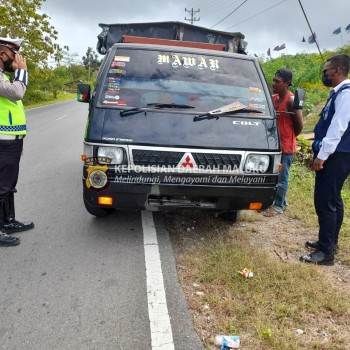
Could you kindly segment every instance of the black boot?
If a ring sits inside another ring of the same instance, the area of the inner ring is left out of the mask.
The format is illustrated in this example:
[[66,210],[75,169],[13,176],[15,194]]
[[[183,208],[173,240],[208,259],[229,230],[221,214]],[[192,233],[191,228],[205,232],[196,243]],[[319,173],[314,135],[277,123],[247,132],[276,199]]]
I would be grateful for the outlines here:
[[7,235],[5,231],[3,226],[4,222],[4,202],[1,198],[0,200],[0,246],[14,246],[19,244],[20,242],[19,238],[15,237],[11,237]]
[[8,196],[4,203],[5,209],[5,218],[4,227],[7,233],[9,234],[11,233],[25,231],[33,228],[34,227],[34,223],[30,221],[26,222],[20,222],[15,219],[15,213],[14,196],[14,192],[11,192]]

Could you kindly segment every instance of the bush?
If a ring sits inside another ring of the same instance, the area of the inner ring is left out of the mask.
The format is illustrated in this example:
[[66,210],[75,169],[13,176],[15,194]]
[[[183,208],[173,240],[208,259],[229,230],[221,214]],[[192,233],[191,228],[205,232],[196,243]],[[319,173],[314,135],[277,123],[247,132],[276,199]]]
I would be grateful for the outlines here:
[[297,137],[297,146],[298,150],[295,156],[295,160],[293,160],[301,165],[303,165],[308,166],[309,162],[313,159],[312,143],[311,141],[302,137]]
[[38,103],[52,100],[53,96],[52,97],[52,92],[45,91],[39,90],[30,90],[29,88],[26,92],[26,93],[23,100],[24,105],[28,105]]

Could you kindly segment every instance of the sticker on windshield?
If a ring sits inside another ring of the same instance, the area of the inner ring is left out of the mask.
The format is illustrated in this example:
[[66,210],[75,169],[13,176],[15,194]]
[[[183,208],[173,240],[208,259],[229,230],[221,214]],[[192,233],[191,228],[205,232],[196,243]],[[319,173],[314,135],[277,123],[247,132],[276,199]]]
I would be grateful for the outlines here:
[[115,56],[114,59],[116,61],[126,62],[130,62],[130,56]]
[[121,69],[110,69],[109,72],[111,74],[119,74],[126,75],[126,71]]
[[158,54],[157,61],[159,65],[170,64],[175,68],[188,68],[193,67],[202,70],[209,69],[215,71],[220,69],[219,64],[219,59],[209,58],[202,56],[195,57],[189,56],[185,56],[176,54],[168,55],[164,55]]
[[116,94],[112,91],[107,91],[105,94],[105,99],[114,100],[119,100],[120,98],[121,97],[117,94]]
[[120,84],[121,80],[121,78],[119,77],[108,77],[108,82],[112,82]]
[[264,101],[264,99],[260,97],[251,97],[253,96],[249,97],[249,101],[262,102]]
[[121,79],[117,77],[109,77],[108,80],[108,84],[107,89],[110,90],[119,91],[120,89]]
[[118,91],[119,93],[120,89],[120,86],[118,85],[108,84],[108,91]]
[[121,67],[125,67],[126,65],[126,63],[124,62],[119,62],[113,61],[111,64],[111,68]]
[[109,104],[123,106],[127,106],[127,103],[125,101],[119,100],[118,101],[108,100],[107,99],[102,102],[104,104]]
[[267,107],[263,104],[261,104],[249,103],[248,107],[251,108],[260,109],[264,109]]
[[263,92],[262,91],[260,88],[256,87],[249,87],[249,92],[259,93]]

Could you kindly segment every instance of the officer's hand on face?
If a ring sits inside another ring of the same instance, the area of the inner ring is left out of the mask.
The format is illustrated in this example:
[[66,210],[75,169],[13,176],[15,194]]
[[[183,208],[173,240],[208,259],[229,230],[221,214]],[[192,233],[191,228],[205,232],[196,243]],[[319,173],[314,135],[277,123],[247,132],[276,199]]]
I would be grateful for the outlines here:
[[14,69],[14,70],[18,69],[22,69],[27,70],[27,68],[26,59],[22,56],[18,54],[15,54],[15,55],[12,66]]

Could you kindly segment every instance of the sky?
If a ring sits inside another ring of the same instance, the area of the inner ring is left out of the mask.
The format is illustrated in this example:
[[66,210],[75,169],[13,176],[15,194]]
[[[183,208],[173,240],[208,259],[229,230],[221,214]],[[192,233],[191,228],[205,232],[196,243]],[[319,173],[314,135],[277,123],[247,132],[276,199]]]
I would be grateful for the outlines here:
[[[61,46],[68,45],[71,53],[78,53],[80,59],[86,53],[89,46],[96,52],[97,37],[101,31],[98,23],[112,24],[148,22],[177,21],[191,23],[184,18],[191,19],[190,10],[197,11],[193,17],[198,20],[192,24],[221,31],[236,32],[241,32],[248,43],[247,50],[250,55],[266,55],[269,47],[272,57],[278,57],[282,54],[311,53],[318,52],[317,45],[308,43],[311,32],[300,5],[302,5],[312,30],[316,33],[317,40],[321,51],[335,49],[350,43],[350,34],[345,29],[350,23],[350,0],[283,0],[135,0],[47,0],[43,3],[42,11],[51,17],[50,22],[58,32],[58,42]],[[283,44],[287,47],[279,52],[272,49]],[[331,34],[340,27],[342,31],[337,35]],[[303,36],[307,42],[302,42]]]

